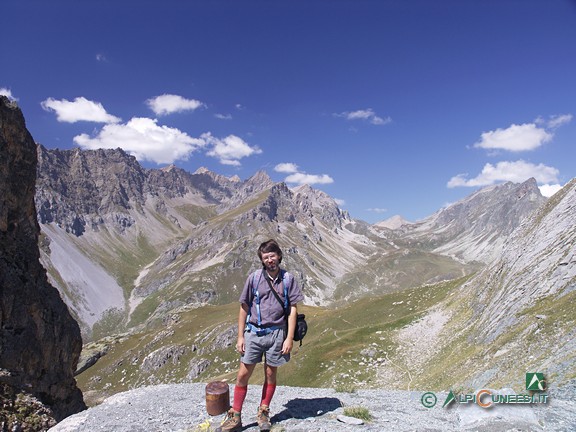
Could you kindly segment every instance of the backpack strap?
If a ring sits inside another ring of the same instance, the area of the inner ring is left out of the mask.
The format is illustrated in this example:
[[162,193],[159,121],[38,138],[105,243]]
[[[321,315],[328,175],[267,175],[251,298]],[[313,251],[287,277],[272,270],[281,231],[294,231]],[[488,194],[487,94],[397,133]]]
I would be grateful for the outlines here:
[[285,273],[282,269],[282,280],[284,295],[284,301],[282,301],[280,297],[276,291],[273,287],[268,277],[265,278],[272,293],[276,299],[283,307],[284,313],[286,320],[288,320],[289,312],[290,314],[289,308],[288,289],[286,284],[284,280]]
[[290,301],[288,295],[288,284],[286,283],[287,277],[285,276],[289,273],[285,272],[287,271],[281,270],[282,274],[282,278],[284,290],[285,306],[285,310],[286,308],[289,312],[290,306]]
[[254,285],[254,279],[256,272],[253,272],[251,276],[250,286],[252,293],[252,297],[249,306],[249,312],[247,316],[246,320],[247,326],[251,317],[252,305],[255,298],[256,302],[257,320],[257,326],[261,326],[260,298],[257,287],[262,276],[262,270],[260,273],[258,280],[258,284]]

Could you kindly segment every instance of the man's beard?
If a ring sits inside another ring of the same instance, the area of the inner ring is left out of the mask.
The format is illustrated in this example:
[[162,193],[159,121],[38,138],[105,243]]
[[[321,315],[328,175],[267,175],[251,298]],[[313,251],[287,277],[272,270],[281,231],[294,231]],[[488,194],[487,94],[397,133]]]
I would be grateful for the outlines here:
[[270,272],[273,272],[277,270],[278,268],[278,264],[276,263],[272,263],[274,264],[264,264],[265,268]]

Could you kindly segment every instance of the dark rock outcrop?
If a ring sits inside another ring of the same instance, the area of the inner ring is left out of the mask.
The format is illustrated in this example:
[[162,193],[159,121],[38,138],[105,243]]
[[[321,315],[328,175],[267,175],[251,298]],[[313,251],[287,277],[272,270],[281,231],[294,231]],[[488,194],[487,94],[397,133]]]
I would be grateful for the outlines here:
[[74,375],[82,345],[79,326],[72,317],[56,289],[48,282],[45,269],[40,265],[38,243],[39,229],[34,201],[37,160],[36,144],[26,128],[24,118],[19,108],[5,97],[0,96],[0,382],[2,404],[0,418],[6,430],[44,430],[48,422],[14,416],[13,411],[25,412],[16,408],[12,410],[15,395],[24,394],[39,401],[46,407],[56,421],[86,408],[81,391],[77,387]]

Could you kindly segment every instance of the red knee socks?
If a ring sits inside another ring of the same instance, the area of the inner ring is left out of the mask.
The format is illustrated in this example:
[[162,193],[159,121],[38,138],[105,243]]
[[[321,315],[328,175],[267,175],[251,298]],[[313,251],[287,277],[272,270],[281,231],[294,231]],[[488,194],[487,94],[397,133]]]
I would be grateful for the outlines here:
[[262,388],[262,394],[261,405],[264,405],[269,407],[276,388],[276,384],[269,384],[265,383]]
[[[240,386],[236,385],[234,389],[233,403],[232,407],[234,411],[238,412],[242,411],[243,404],[247,394],[248,386]],[[264,384],[262,388],[262,392],[261,405],[270,406],[270,404],[276,389],[276,384]]]
[[248,387],[246,386],[240,386],[236,385],[234,389],[233,406],[232,405],[233,410],[237,412],[241,412],[242,411],[242,407],[247,394]]

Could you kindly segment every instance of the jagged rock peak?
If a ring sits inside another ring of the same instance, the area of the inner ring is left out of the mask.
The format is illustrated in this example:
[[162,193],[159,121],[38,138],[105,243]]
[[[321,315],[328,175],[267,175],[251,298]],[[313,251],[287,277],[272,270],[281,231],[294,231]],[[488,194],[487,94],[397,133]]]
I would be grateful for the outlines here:
[[99,164],[108,163],[121,163],[130,166],[140,166],[136,157],[125,152],[122,148],[110,149],[106,149],[84,150],[77,148],[67,150],[57,149],[46,149],[42,144],[37,144],[37,152],[41,164],[45,158],[56,158],[68,164],[78,163],[78,161],[85,164],[88,161]]
[[140,165],[134,156],[129,155],[121,149],[74,150],[48,150],[39,144],[37,147],[38,161],[36,207],[39,211],[39,219],[41,223],[58,223],[68,231],[80,236],[89,228],[94,228],[101,223],[103,215],[118,212],[126,212],[135,205],[140,206],[144,204],[149,189],[146,171]]
[[258,171],[258,172],[245,181],[239,184],[233,183],[237,186],[237,190],[233,199],[228,204],[228,208],[233,208],[230,206],[237,206],[241,202],[242,202],[249,197],[262,192],[263,191],[270,189],[275,185],[268,175],[263,171]]
[[542,197],[542,195],[535,179],[536,178],[530,178],[521,183],[507,182],[485,187],[472,194],[461,202],[475,200],[479,196],[489,194],[497,194],[501,195],[510,194],[518,199],[522,199],[526,197],[528,200],[533,201]]
[[203,175],[207,176],[211,178],[216,182],[221,184],[228,183],[232,181],[231,179],[223,175],[211,171],[205,167],[200,167],[192,174],[195,175]]
[[320,207],[329,207],[333,209],[339,208],[336,201],[328,194],[320,190],[312,188],[309,184],[303,184],[292,189],[297,201],[305,200],[309,201],[312,205]]
[[300,193],[304,194],[309,193],[313,193],[314,191],[314,189],[308,184],[304,184],[294,187],[293,189],[295,193]]
[[464,199],[445,207],[426,219],[412,225],[405,225],[401,229],[419,235],[421,239],[427,238],[435,252],[458,256],[468,261],[477,261],[488,263],[497,257],[502,250],[506,238],[521,224],[523,220],[547,201],[541,194],[534,179],[530,179],[520,184],[510,182],[486,187],[479,190]]
[[383,228],[387,228],[393,230],[398,229],[405,225],[411,224],[413,222],[408,221],[405,219],[400,215],[395,215],[391,217],[382,221],[376,223],[375,226],[378,227]]
[[[538,187],[535,179],[531,178],[520,184],[509,182],[487,187],[481,189],[462,200],[443,209],[436,213],[438,217],[439,222],[448,222],[457,218],[461,220],[464,218],[470,218],[472,213],[481,213],[485,215],[484,217],[493,219],[498,216],[502,222],[505,222],[506,215],[510,217],[509,210],[519,214],[519,209],[516,205],[511,207],[505,204],[508,201],[523,201],[526,206],[530,207],[531,211],[547,200],[542,195]],[[488,211],[486,211],[491,208],[498,208],[499,212],[495,214]]]
[[208,174],[213,173],[205,167],[200,167],[192,174]]
[[241,182],[240,176],[236,175],[230,177],[226,177],[219,174],[217,174],[209,170],[208,168],[204,167],[200,167],[192,174],[205,174],[209,175],[214,178],[222,178],[226,179],[235,183],[237,183]]
[[523,183],[518,186],[511,182],[511,187],[517,186],[516,189],[516,195],[519,200],[527,196],[527,200],[534,201],[544,198],[538,186],[537,182],[535,178],[530,178]]
[[102,148],[91,150],[84,150],[77,147],[69,150],[54,149],[48,150],[43,146],[40,143],[38,151],[44,154],[48,151],[55,154],[66,155],[67,159],[82,158],[84,159],[89,158],[100,158],[106,160],[110,158],[111,160],[125,159],[131,163],[137,163],[136,157],[126,152],[120,147],[112,149],[113,148]]
[[259,209],[259,211],[267,216],[268,220],[287,220],[293,222],[295,219],[291,209],[292,193],[284,183],[278,183],[271,188],[269,196],[262,204]]
[[292,189],[294,195],[294,199],[299,213],[305,213],[318,219],[332,226],[341,228],[344,220],[350,221],[350,217],[347,212],[341,210],[334,198],[322,191],[314,188],[307,184],[303,184]]
[[266,185],[270,185],[270,187],[273,183],[273,182],[269,176],[265,171],[261,170],[259,170],[252,176],[247,180],[245,181],[248,183]]
[[171,164],[167,166],[160,169],[161,171],[166,172],[170,172],[175,169],[178,168],[173,164]]

